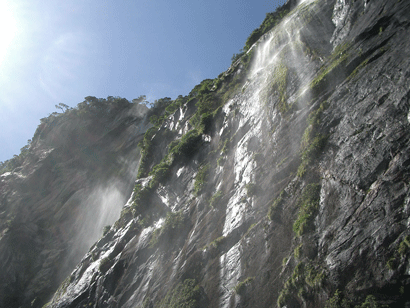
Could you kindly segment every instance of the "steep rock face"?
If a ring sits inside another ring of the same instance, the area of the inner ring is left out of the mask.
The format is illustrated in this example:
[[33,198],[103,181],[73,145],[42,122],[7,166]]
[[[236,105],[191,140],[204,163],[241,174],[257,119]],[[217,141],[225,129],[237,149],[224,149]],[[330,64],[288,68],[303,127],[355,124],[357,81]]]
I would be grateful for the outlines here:
[[52,296],[57,287],[72,270],[89,248],[102,234],[103,227],[114,222],[119,216],[121,209],[132,189],[138,166],[137,164],[139,155],[136,145],[141,139],[147,128],[144,117],[148,109],[144,106],[136,106],[123,100],[118,102],[114,99],[110,106],[111,110],[94,111],[88,101],[83,108],[71,109],[62,114],[52,115],[48,119],[43,119],[35,134],[28,154],[21,167],[0,176],[0,220],[1,224],[0,251],[0,307],[40,307]]
[[410,66],[409,25],[410,1],[305,0],[298,3],[288,2],[284,9],[291,11],[226,72],[213,81],[205,81],[191,92],[189,97],[169,107],[170,115],[157,121],[157,126],[147,131],[143,141],[141,165],[133,195],[124,207],[121,217],[104,237],[93,246],[55,294],[48,307],[288,307],[322,307],[327,303],[333,307],[388,304],[395,308],[409,305],[410,246],[409,219],[409,132]]

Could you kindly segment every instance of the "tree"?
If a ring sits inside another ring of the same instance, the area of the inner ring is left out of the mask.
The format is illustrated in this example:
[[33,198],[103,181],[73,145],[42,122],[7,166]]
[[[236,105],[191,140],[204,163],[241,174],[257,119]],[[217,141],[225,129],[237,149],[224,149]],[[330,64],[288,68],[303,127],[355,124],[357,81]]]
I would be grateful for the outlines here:
[[132,103],[135,104],[144,104],[146,105],[151,104],[147,101],[146,100],[146,96],[144,95],[143,95],[139,96],[139,97],[132,100]]

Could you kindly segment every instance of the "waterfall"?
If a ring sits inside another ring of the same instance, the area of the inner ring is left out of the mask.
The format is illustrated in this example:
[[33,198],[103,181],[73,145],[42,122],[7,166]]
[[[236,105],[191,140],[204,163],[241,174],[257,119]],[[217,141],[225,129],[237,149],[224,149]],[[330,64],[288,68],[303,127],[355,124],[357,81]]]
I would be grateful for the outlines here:
[[[312,59],[313,53],[302,39],[302,31],[310,32],[306,27],[315,14],[316,6],[314,0],[304,0],[275,27],[261,38],[250,50],[254,56],[245,84],[241,92],[228,102],[226,109],[233,105],[238,106],[241,116],[238,130],[248,124],[250,128],[236,145],[234,156],[234,165],[235,181],[234,186],[238,188],[228,202],[226,209],[226,217],[223,230],[223,236],[226,237],[235,232],[252,215],[253,205],[252,198],[247,197],[247,190],[254,180],[255,161],[253,157],[253,152],[248,150],[248,145],[252,138],[261,138],[263,121],[269,116],[270,123],[295,104],[302,104],[309,99],[309,86],[318,67]],[[220,257],[220,307],[230,307],[230,293],[241,278],[242,272],[239,260],[241,245],[237,244]],[[274,133],[270,138],[270,142],[276,143]],[[299,143],[295,143],[293,147],[296,152],[299,148]],[[288,87],[289,81],[294,83]],[[303,95],[304,100],[298,100]],[[302,109],[305,106],[297,106]]]

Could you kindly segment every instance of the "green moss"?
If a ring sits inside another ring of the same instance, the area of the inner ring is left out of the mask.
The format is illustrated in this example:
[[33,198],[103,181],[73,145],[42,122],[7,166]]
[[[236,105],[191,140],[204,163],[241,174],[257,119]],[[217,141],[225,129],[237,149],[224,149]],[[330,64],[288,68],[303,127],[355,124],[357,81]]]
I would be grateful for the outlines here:
[[287,97],[286,90],[288,74],[288,67],[283,61],[279,61],[274,67],[273,71],[268,79],[269,81],[265,87],[261,92],[260,96],[260,100],[267,102],[269,97],[274,94],[278,99],[278,103],[277,108],[281,113],[285,113],[289,110],[289,106],[287,102]]
[[410,248],[410,236],[406,236],[403,240],[399,245],[398,252],[400,255],[401,256],[405,255],[409,250]]
[[308,264],[306,267],[305,277],[305,281],[307,285],[311,288],[317,288],[322,287],[322,285],[325,279],[325,271],[323,270],[319,270],[311,265],[312,264]]
[[358,72],[364,68],[368,63],[369,59],[367,59],[363,61],[360,65],[355,68],[348,78],[348,79],[352,79],[357,76]]
[[103,232],[103,236],[104,236],[110,231],[111,227],[110,225],[106,225],[105,227],[104,225]]
[[321,187],[320,184],[309,184],[305,188],[299,201],[299,210],[297,219],[293,225],[293,230],[297,236],[301,236],[308,231],[313,228],[313,219],[318,209],[319,205],[319,201],[320,191]]
[[387,261],[386,265],[388,269],[393,270],[397,269],[400,263],[400,259],[406,255],[410,250],[410,237],[408,234],[400,243],[389,260]]
[[289,301],[291,297],[289,289],[285,288],[283,289],[282,289],[278,297],[277,303],[278,307],[282,307],[286,306],[287,302]]
[[318,156],[323,149],[326,144],[328,137],[329,136],[323,135],[316,135],[307,147],[303,151],[301,156],[302,160],[309,161],[313,158]]
[[281,113],[284,113],[288,111],[289,107],[287,103],[286,86],[287,82],[288,70],[287,66],[282,62],[281,61],[276,70],[276,77],[277,89],[279,93],[279,109]]
[[252,230],[253,229],[258,225],[257,223],[253,223],[248,229],[242,237],[241,240],[247,237]]
[[215,256],[219,254],[220,252],[220,248],[224,245],[226,241],[226,237],[224,236],[220,236],[207,245],[205,245],[202,249],[203,251],[207,251],[211,254],[209,255]]
[[14,155],[14,157],[4,162],[0,162],[0,174],[2,174],[6,172],[10,172],[14,170],[16,168],[21,166],[26,158],[29,154],[30,152],[30,148],[31,140],[28,140],[28,144],[20,149],[20,154],[18,155]]
[[169,162],[165,161],[161,161],[160,163],[155,166],[149,174],[152,178],[150,182],[149,183],[149,188],[153,189],[157,188],[158,184],[161,183],[165,183],[166,180],[169,179],[170,175],[170,171],[171,165]]
[[326,81],[326,76],[332,71],[347,60],[349,56],[348,51],[351,46],[351,43],[342,44],[337,46],[329,58],[325,66],[320,69],[317,75],[311,82],[309,86],[312,89],[316,88],[320,88],[323,82]]
[[287,10],[285,6],[280,6],[282,7],[277,8],[275,12],[267,13],[265,18],[261,25],[251,33],[251,34],[247,39],[245,45],[244,50],[249,50],[252,45],[257,41],[258,41],[260,37],[269,31],[274,27],[279,24],[282,19],[287,15],[289,11]]
[[301,288],[303,285],[303,279],[304,263],[299,262],[301,263],[298,263],[293,272],[291,277],[285,282],[284,286],[279,295],[277,303],[279,307],[281,307],[285,306],[292,296],[298,294],[297,290]]
[[290,157],[286,157],[282,159],[277,165],[278,168],[284,164],[289,158]]
[[218,190],[210,199],[209,203],[211,207],[213,207],[221,200],[222,196],[222,191]]
[[365,300],[359,307],[362,308],[377,308],[382,307],[377,301],[374,295],[368,295]]
[[256,196],[257,188],[257,187],[255,183],[247,183],[245,187],[247,191],[247,196],[250,198],[254,196],[255,194]]
[[104,258],[100,261],[99,267],[99,270],[103,273],[104,273],[110,268],[112,264],[112,260],[108,257]]
[[234,289],[236,294],[240,295],[244,295],[247,287],[254,281],[255,277],[248,277],[243,281],[239,282],[235,287]]
[[310,113],[308,117],[308,124],[312,127],[312,131],[316,133],[317,127],[321,122],[321,118],[323,114],[324,111],[329,108],[329,103],[326,101],[325,101],[320,104],[319,108],[318,108]]
[[152,162],[153,153],[154,149],[153,145],[152,140],[155,134],[157,133],[158,129],[157,127],[151,127],[151,128],[147,130],[142,141],[138,144],[141,149],[141,153],[140,166],[139,166],[137,178],[141,178],[147,176],[148,174],[150,165]]
[[174,231],[180,229],[184,224],[185,217],[184,216],[182,210],[181,211],[175,212],[168,212],[164,223],[163,228],[162,226],[163,233],[166,233]]
[[220,167],[223,163],[225,159],[223,156],[220,156],[217,160],[217,166]]
[[[149,168],[152,162],[154,147],[152,144],[152,140],[154,136],[158,132],[158,128],[150,128],[144,136],[143,141],[140,145],[142,149],[142,156],[138,176],[139,177],[151,176],[151,178],[147,185],[143,188],[141,184],[137,184],[134,189],[134,197],[132,210],[135,216],[142,214],[148,207],[150,194],[157,188],[159,184],[164,184],[169,178],[171,174],[170,172],[174,162],[183,158],[189,158],[194,155],[202,144],[202,134],[197,129],[193,129],[182,136],[180,140],[175,140],[170,143],[168,147],[168,153],[164,156],[162,160],[149,171]],[[122,216],[127,215],[127,211],[123,211]],[[198,183],[196,189],[200,188]]]
[[150,247],[152,248],[158,244],[162,237],[167,236],[170,238],[174,237],[174,235],[178,232],[175,232],[179,230],[184,226],[185,220],[182,210],[181,211],[175,212],[168,212],[166,216],[165,220],[162,226],[154,231],[150,241]]
[[321,153],[327,142],[328,136],[320,134],[320,127],[321,119],[323,112],[327,109],[329,105],[327,102],[323,102],[317,109],[313,111],[309,114],[307,122],[309,124],[305,130],[301,140],[301,163],[298,168],[297,173],[297,177],[303,177],[307,170],[309,166]]
[[339,290],[336,290],[333,296],[327,300],[326,305],[325,303],[325,308],[352,308],[350,307],[359,308],[388,308],[388,306],[386,305],[382,305],[379,303],[374,295],[367,295],[364,301],[363,302],[356,305],[354,305],[352,301],[348,300]]
[[252,61],[254,54],[254,49],[252,49],[244,54],[241,58],[241,62],[245,69],[246,70],[248,70]]
[[400,286],[399,290],[399,294],[404,295],[405,291],[405,290],[404,286]]
[[200,306],[201,291],[199,286],[194,279],[187,279],[182,282],[178,284],[175,288],[168,292],[164,299],[159,303],[158,308],[199,308]]
[[274,200],[269,208],[268,215],[267,215],[270,220],[274,220],[278,210],[279,206],[281,206],[283,200],[286,195],[286,192],[283,190],[275,200]]
[[137,306],[139,307],[144,308],[150,308],[152,304],[150,297],[147,297],[144,301],[141,306]]
[[302,161],[302,162],[299,166],[297,171],[297,175],[299,178],[303,177],[307,170],[307,166],[309,162],[307,161]]
[[[302,299],[312,295],[321,287],[325,278],[325,272],[319,268],[321,266],[313,266],[313,264],[309,262],[307,263],[299,262],[294,269],[292,274],[290,278],[285,282],[284,286],[279,295],[277,304],[280,307],[287,305],[291,298],[296,296]],[[282,263],[285,264],[286,260]]]
[[310,165],[312,161],[318,157],[321,153],[327,142],[328,136],[326,135],[317,135],[311,140],[305,137],[310,134],[310,129],[309,126],[306,130],[304,135],[302,139],[302,144],[301,163],[297,171],[297,176],[302,178],[307,169],[308,165]]
[[[325,303],[325,308],[341,308],[342,300],[342,296],[339,290],[336,290],[333,296],[327,300],[326,305]],[[349,307],[348,305],[347,307]]]
[[309,125],[305,130],[303,135],[302,136],[300,148],[301,148],[301,152],[305,151],[308,147],[311,141],[312,136],[313,126],[311,125]]
[[181,137],[180,141],[176,143],[174,142],[170,148],[168,155],[173,156],[177,158],[181,157],[190,158],[195,154],[202,144],[202,134],[198,129],[193,129],[188,132]]
[[226,81],[222,83],[221,78],[213,80],[205,80],[195,87],[190,94],[196,102],[195,105],[197,109],[196,111],[189,121],[191,125],[201,133],[208,133],[211,129],[214,118],[218,115],[221,108],[226,101],[224,98],[227,93],[236,89],[236,83],[240,81],[238,76],[231,82]]
[[222,154],[226,154],[227,153],[229,148],[230,140],[228,137],[227,139],[225,139],[223,143],[221,148],[221,152]]
[[225,244],[226,237],[224,236],[220,236],[222,237],[219,237],[213,241],[209,244],[209,247],[216,248],[220,247],[224,242]]
[[301,257],[301,252],[303,244],[302,243],[300,244],[295,248],[294,252],[294,256],[297,260],[298,259]]
[[204,165],[202,165],[199,169],[197,174],[195,178],[194,187],[194,195],[199,195],[201,192],[206,182],[209,172],[210,169],[210,165],[208,164]]

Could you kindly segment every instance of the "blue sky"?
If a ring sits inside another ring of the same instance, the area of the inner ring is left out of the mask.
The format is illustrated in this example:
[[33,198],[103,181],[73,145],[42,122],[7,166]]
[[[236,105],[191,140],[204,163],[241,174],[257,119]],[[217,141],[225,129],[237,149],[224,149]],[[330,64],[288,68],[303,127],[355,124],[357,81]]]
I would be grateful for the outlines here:
[[131,100],[145,94],[150,102],[163,97],[175,98],[179,95],[187,95],[194,86],[204,79],[216,77],[230,66],[232,54],[239,52],[251,32],[261,24],[266,14],[285,2],[281,0],[272,1],[262,0],[245,1],[239,0],[209,1],[167,0],[108,0],[0,0],[0,161],[4,161],[17,154],[33,135],[40,119],[57,110],[54,106],[60,102],[74,107],[87,96],[103,97],[114,96],[124,97]]

